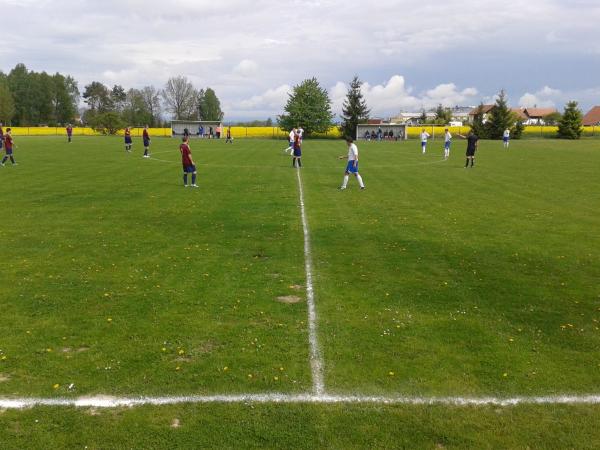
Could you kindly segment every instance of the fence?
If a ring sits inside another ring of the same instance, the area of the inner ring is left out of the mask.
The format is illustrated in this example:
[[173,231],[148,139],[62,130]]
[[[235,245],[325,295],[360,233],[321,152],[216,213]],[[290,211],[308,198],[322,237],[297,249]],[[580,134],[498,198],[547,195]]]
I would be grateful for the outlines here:
[[[274,138],[287,139],[289,132],[281,130],[277,127],[232,127],[231,131],[234,138]],[[11,127],[14,136],[66,136],[66,129],[62,127]],[[523,133],[523,138],[551,138],[556,137],[558,126],[526,126]],[[407,127],[407,138],[418,138],[423,128],[430,134],[433,139],[443,138],[446,127],[426,125]],[[87,127],[74,127],[73,136],[99,136],[103,134]],[[314,134],[310,137],[323,138],[342,138],[341,133],[337,127],[333,127],[325,133]],[[149,132],[151,137],[172,137],[171,128],[150,128]],[[600,137],[600,126],[583,127],[582,137]],[[453,135],[466,135],[470,129],[467,125],[459,127],[447,127]],[[142,137],[143,128],[131,128],[132,136],[137,137]],[[224,137],[228,128],[224,126],[222,136]],[[117,135],[123,135],[122,129]],[[373,129],[377,129],[376,124]]]

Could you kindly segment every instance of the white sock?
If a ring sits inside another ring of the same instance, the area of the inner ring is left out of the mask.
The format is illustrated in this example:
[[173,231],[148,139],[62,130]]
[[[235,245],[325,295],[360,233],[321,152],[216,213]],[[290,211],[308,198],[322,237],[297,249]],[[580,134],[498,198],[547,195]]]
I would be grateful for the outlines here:
[[356,174],[356,177],[359,184],[361,188],[365,186],[364,185],[362,178],[359,174]]
[[345,188],[346,188],[348,182],[349,176],[347,175],[345,175],[343,179],[343,182],[342,187]]

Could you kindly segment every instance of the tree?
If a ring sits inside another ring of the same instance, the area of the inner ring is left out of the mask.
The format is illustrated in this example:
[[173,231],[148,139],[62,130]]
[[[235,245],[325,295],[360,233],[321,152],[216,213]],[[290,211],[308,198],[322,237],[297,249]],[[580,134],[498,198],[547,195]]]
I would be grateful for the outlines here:
[[525,126],[521,120],[517,120],[514,126],[514,127],[511,131],[511,138],[516,139],[521,139],[523,133],[525,128]]
[[221,109],[219,100],[214,90],[210,88],[206,88],[208,89],[199,91],[198,100],[198,105],[200,117],[201,120],[216,121],[222,121],[224,114]]
[[447,125],[452,119],[452,110],[449,108],[445,108],[441,105],[443,104],[438,104],[438,107],[436,108],[435,115],[435,123],[439,125]]
[[323,133],[329,130],[331,126],[333,117],[331,110],[331,101],[326,90],[320,86],[316,78],[304,80],[305,81],[294,87],[284,108],[284,114],[278,116],[278,124],[283,130],[288,130],[296,126],[302,126],[306,134],[317,133]]
[[555,111],[543,117],[543,120],[546,125],[557,125],[560,121],[562,117],[562,115],[557,111]]
[[481,139],[487,138],[487,130],[485,125],[483,121],[484,115],[483,110],[484,112],[484,105],[480,104],[475,113],[473,118],[473,122],[471,125],[471,130]]
[[[57,72],[52,78],[53,87],[52,96],[52,107],[53,109],[51,123],[55,124],[64,124],[72,122],[77,111],[77,105],[73,99],[79,96],[77,87],[72,85],[74,80],[69,80],[70,77],[65,77]],[[74,95],[73,86],[77,93],[76,97]]]
[[366,122],[368,118],[370,111],[368,107],[361,91],[362,81],[355,75],[350,84],[342,109],[342,123],[340,129],[342,136],[357,138],[356,133],[357,125],[362,122]]
[[94,114],[91,119],[90,124],[95,130],[104,134],[111,135],[116,134],[119,130],[125,127],[125,124],[119,113],[114,111],[108,111]]
[[570,101],[565,107],[563,114],[558,126],[558,137],[566,139],[580,139],[583,130],[582,125],[582,114],[578,107],[578,103],[575,101]]
[[127,94],[123,87],[119,85],[114,85],[110,93],[110,98],[112,103],[112,107],[117,111],[121,112],[124,108],[127,100]]
[[426,124],[427,120],[427,115],[425,109],[422,109],[422,112],[418,120],[420,124]]
[[155,87],[151,86],[145,86],[141,91],[141,96],[150,117],[148,121],[150,126],[157,126],[160,121],[161,110],[160,99],[160,93]]
[[15,113],[15,106],[13,98],[11,93],[5,81],[0,81],[0,122],[5,123],[9,123],[13,117]]
[[161,94],[167,109],[173,116],[174,120],[189,120],[194,119],[197,115],[197,101],[198,93],[191,83],[183,76],[171,77],[167,82],[165,87]]
[[142,125],[149,124],[152,118],[143,97],[142,91],[135,89],[130,89],[126,94],[125,100],[123,103],[123,108],[121,115],[124,121],[131,125]]
[[505,91],[501,90],[494,106],[489,113],[489,118],[485,125],[487,138],[494,139],[501,139],[505,130],[507,129],[511,130],[515,127],[516,119],[515,115],[509,108]]
[[84,101],[89,107],[92,113],[100,113],[108,111],[112,109],[112,104],[109,90],[104,84],[95,81],[85,87],[83,95]]

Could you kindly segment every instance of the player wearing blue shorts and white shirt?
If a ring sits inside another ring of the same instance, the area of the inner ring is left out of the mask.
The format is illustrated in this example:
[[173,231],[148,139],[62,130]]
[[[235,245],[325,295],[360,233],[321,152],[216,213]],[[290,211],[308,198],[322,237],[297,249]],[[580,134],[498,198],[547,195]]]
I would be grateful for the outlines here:
[[429,133],[426,132],[424,128],[423,127],[421,134],[420,134],[422,149],[422,154],[424,154],[426,153],[427,141],[430,136]]
[[444,159],[448,159],[449,155],[450,155],[450,151],[452,140],[452,136],[447,127],[445,130],[445,134],[444,155]]
[[283,150],[285,154],[286,153],[289,151],[291,155],[293,152],[293,150],[296,133],[296,128],[294,128],[290,131],[289,136],[289,146],[285,149]]
[[346,140],[348,147],[348,154],[340,156],[339,159],[343,159],[347,158],[347,164],[344,177],[343,182],[339,189],[342,190],[346,189],[349,178],[350,173],[354,174],[358,182],[361,189],[364,190],[365,186],[361,177],[358,170],[358,149],[356,145],[351,138],[347,138]]
[[503,144],[505,149],[508,149],[510,140],[510,131],[507,127],[503,133]]

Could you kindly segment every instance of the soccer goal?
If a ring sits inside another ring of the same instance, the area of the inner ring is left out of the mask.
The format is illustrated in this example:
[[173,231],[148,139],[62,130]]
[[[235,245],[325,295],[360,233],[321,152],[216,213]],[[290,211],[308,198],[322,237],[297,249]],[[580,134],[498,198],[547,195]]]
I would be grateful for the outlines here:
[[407,140],[407,128],[406,124],[379,124],[375,125],[371,124],[357,124],[356,135],[358,140]]
[[220,138],[224,129],[221,121],[197,121],[175,120],[171,122],[172,137],[183,136],[186,132],[190,137],[199,138]]

